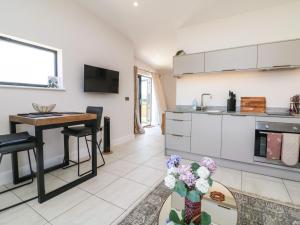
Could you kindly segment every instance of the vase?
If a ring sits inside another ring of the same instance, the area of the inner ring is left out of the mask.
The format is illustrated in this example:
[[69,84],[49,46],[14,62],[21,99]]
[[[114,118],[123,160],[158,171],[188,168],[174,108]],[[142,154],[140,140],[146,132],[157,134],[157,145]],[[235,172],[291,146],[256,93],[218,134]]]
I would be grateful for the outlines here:
[[202,196],[200,196],[200,201],[198,202],[193,202],[191,201],[187,198],[185,198],[185,223],[189,225],[192,221],[195,225],[200,225],[201,219],[201,204]]

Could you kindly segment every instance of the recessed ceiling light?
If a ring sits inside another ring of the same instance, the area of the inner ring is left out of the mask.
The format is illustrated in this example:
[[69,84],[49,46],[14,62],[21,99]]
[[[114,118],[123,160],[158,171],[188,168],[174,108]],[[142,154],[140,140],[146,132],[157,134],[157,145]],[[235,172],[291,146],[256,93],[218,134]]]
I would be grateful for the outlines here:
[[133,1],[133,5],[134,7],[138,7],[139,4],[136,0],[134,3]]

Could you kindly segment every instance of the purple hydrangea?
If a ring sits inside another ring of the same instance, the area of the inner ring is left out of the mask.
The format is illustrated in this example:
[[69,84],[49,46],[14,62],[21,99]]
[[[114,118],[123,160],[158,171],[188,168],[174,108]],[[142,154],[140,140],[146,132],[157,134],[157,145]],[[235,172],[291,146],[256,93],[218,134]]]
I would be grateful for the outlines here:
[[181,157],[177,155],[171,155],[171,156],[167,161],[167,168],[169,169],[173,167],[178,167],[180,163],[181,159]]
[[212,174],[214,174],[217,168],[217,166],[215,162],[215,161],[210,158],[206,157],[205,157],[201,159],[200,164],[201,166],[205,166]]
[[178,167],[179,179],[179,180],[183,181],[188,187],[191,187],[195,185],[196,179],[196,178],[191,169],[191,165],[181,165]]

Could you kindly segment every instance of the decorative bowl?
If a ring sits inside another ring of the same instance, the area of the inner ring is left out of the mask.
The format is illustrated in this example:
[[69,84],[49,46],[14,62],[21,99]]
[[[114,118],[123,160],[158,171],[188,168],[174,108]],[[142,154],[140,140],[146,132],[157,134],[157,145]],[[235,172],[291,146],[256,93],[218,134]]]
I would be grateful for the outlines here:
[[48,106],[45,106],[34,103],[32,103],[33,108],[38,112],[43,113],[51,112],[54,108],[55,108],[56,104],[52,104]]

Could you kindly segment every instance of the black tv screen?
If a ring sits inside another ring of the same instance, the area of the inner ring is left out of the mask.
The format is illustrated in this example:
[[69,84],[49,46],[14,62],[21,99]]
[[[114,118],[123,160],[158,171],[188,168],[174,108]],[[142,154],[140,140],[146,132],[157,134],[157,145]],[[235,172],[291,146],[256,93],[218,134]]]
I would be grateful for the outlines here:
[[92,92],[113,93],[118,93],[119,91],[119,72],[102,68],[92,66],[88,65],[84,65],[84,91],[87,92]]

